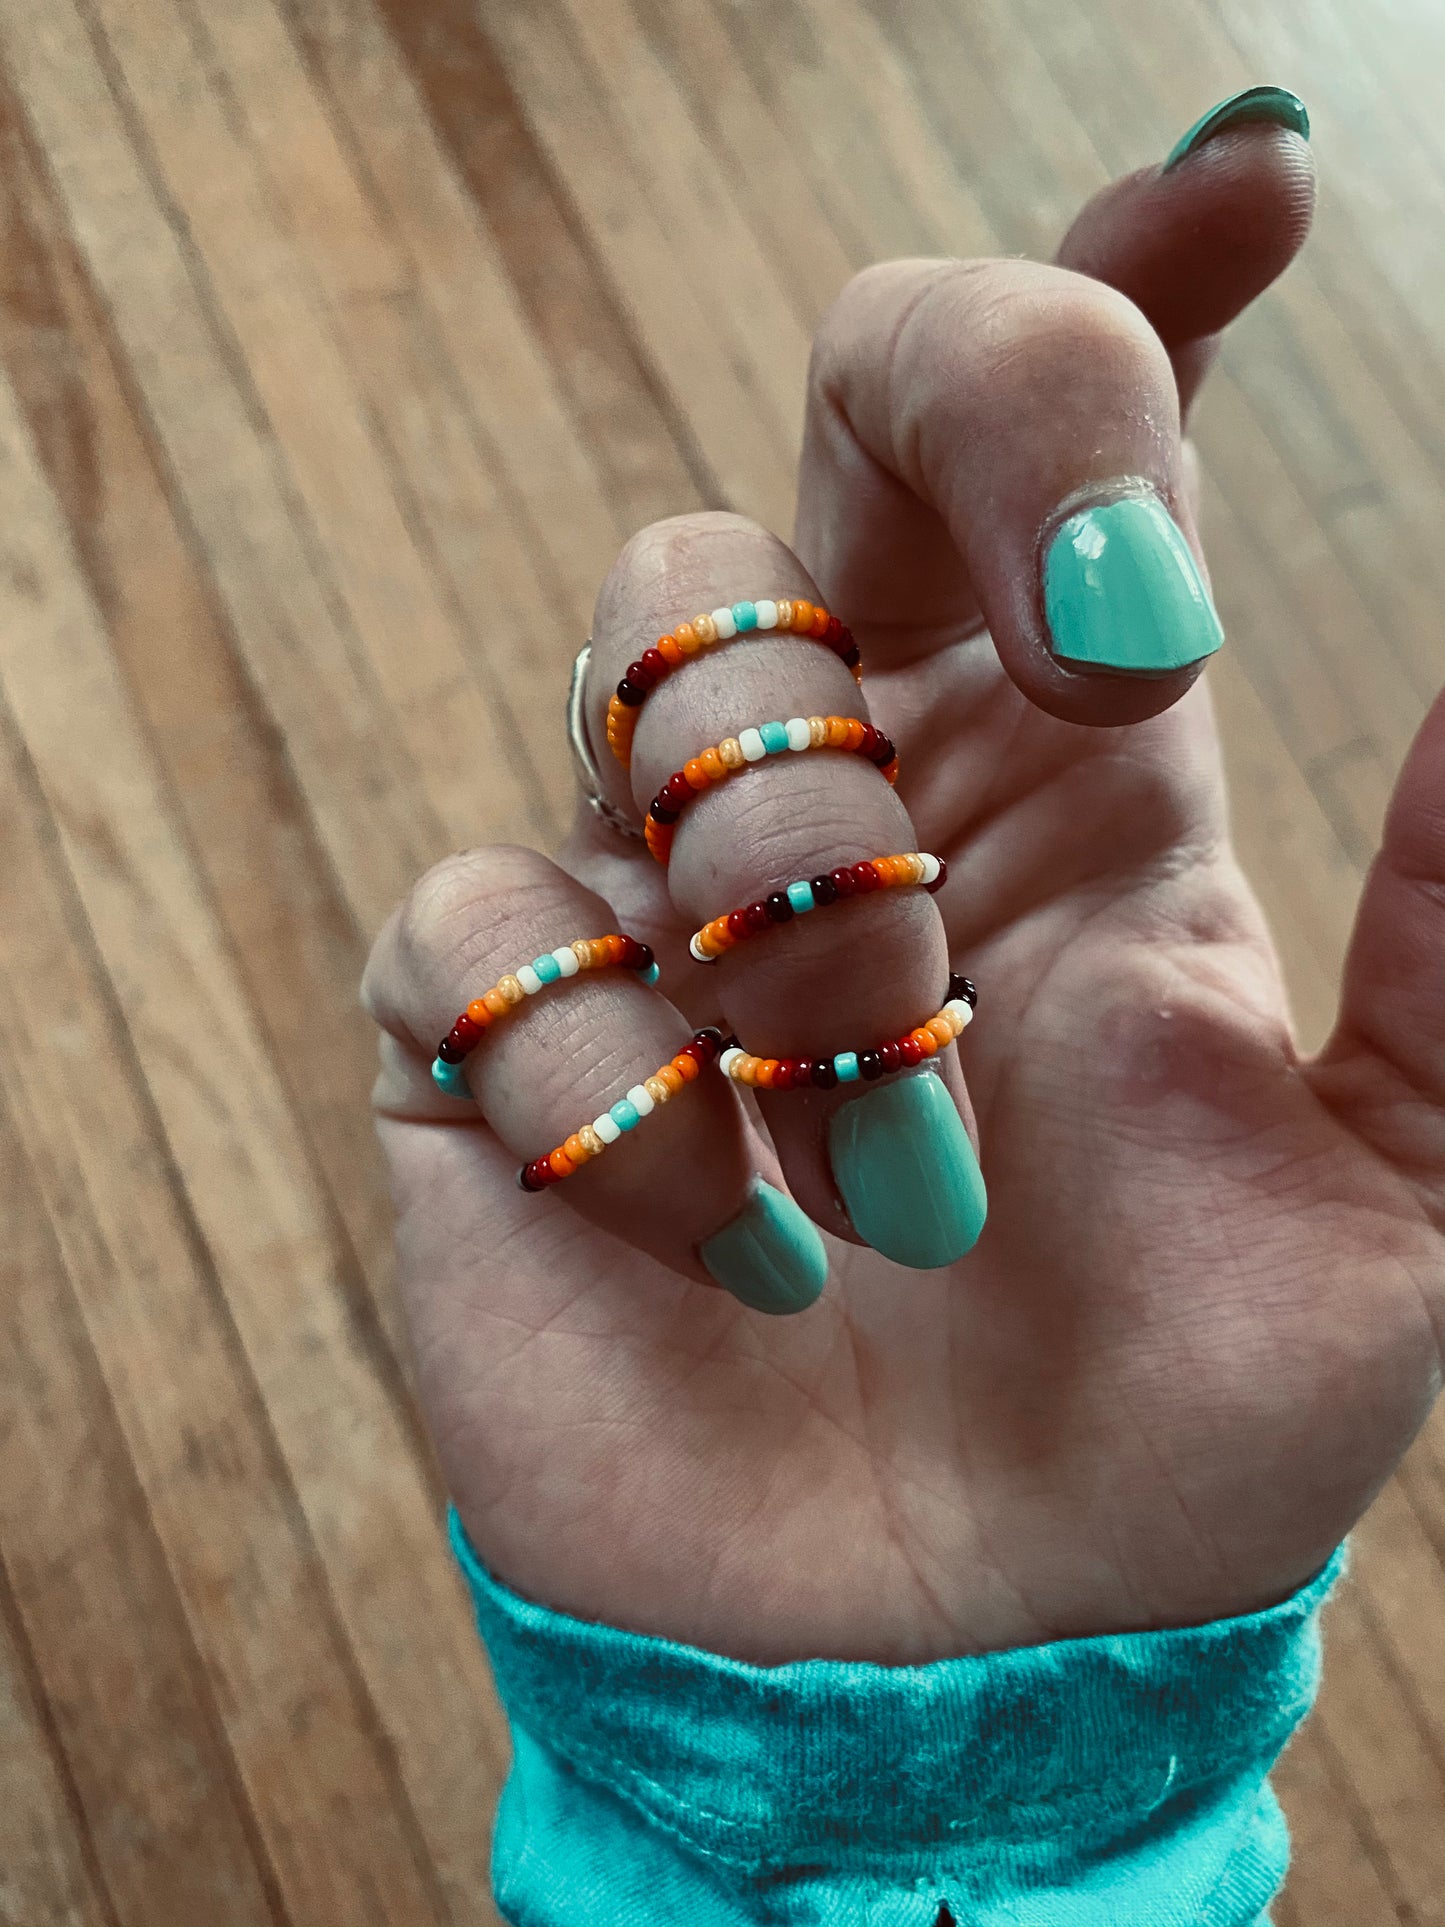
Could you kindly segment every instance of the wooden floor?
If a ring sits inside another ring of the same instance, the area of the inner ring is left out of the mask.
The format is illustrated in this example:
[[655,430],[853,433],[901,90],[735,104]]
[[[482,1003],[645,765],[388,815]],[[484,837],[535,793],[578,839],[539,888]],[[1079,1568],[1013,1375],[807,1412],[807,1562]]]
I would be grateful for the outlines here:
[[[1325,205],[1306,260],[1233,338],[1201,420],[1213,562],[1232,646],[1212,673],[1228,734],[1242,847],[1276,920],[1307,1036],[1325,1026],[1348,919],[1394,768],[1445,662],[1445,13],[1433,0],[397,0],[0,0],[0,1106],[6,1214],[0,1305],[0,1921],[155,1927],[400,1927],[487,1922],[487,1836],[506,1740],[439,1533],[437,1481],[408,1394],[390,1282],[387,1209],[365,1106],[375,1047],[354,995],[367,940],[414,872],[447,848],[500,836],[552,843],[569,805],[557,699],[597,581],[624,535],[662,513],[729,502],[785,529],[809,329],[851,269],[892,252],[1048,252],[1079,200],[1110,175],[1158,157],[1207,104],[1249,80],[1295,85],[1313,110]],[[1437,1422],[1367,1519],[1332,1631],[1324,1699],[1281,1774],[1299,1848],[1283,1927],[1445,1923],[1445,1419]]]

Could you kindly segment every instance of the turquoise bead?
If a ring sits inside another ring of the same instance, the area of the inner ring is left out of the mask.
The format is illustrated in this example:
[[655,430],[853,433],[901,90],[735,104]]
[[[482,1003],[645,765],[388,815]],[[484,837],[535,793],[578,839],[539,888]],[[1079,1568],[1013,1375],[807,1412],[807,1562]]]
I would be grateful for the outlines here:
[[462,1065],[449,1063],[439,1057],[431,1065],[431,1074],[439,1089],[449,1096],[470,1100],[472,1094]]
[[629,1131],[637,1126],[641,1117],[634,1105],[626,1099],[622,1099],[610,1106],[609,1115],[622,1131]]
[[766,751],[770,754],[778,754],[788,749],[788,739],[786,725],[780,721],[770,721],[759,726],[759,733]]
[[561,967],[554,956],[546,954],[533,959],[532,968],[543,983],[549,983],[560,979]]
[[850,1051],[836,1055],[833,1061],[838,1080],[842,1083],[858,1081],[860,1076],[858,1053]]
[[816,906],[810,882],[804,881],[795,881],[787,887],[786,895],[795,913],[802,914],[812,910]]
[[641,981],[648,986],[656,985],[660,979],[660,965],[654,960],[641,974]]
[[744,633],[756,629],[758,620],[756,606],[751,602],[741,602],[732,606],[732,616],[738,632]]

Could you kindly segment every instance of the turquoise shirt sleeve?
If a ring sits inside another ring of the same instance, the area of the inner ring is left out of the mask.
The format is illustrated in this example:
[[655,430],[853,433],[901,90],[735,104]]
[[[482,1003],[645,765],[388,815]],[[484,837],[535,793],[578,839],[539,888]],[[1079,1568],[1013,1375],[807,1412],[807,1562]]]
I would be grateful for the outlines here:
[[493,1877],[497,1904],[512,1927],[948,1927],[1242,1927],[1259,1923],[1287,1868],[1287,1832],[1266,1775],[1316,1693],[1320,1660],[1318,1612],[1342,1565],[1342,1552],[1302,1591],[1270,1610],[1192,1628],[1086,1638],[905,1668],[815,1660],[768,1668],[562,1615],[517,1596],[484,1570],[453,1513],[450,1530],[513,1731],[514,1761],[496,1819]]

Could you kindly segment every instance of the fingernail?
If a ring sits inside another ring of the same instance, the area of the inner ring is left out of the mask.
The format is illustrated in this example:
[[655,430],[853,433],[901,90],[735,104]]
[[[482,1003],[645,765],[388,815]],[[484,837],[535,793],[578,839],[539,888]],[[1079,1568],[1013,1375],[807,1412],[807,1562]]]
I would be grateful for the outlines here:
[[973,1247],[982,1229],[987,1209],[986,1191],[975,1152],[953,1098],[937,1074],[929,1072],[874,1087],[836,1112],[830,1126],[829,1142],[833,1176],[856,1231],[871,1247],[898,1263],[920,1270],[948,1265]]
[[1053,653],[1066,662],[1125,673],[1156,674],[1179,670],[1215,652],[1224,636],[1211,599],[1185,538],[1161,501],[1151,493],[1140,493],[1097,504],[1070,515],[1053,535],[1043,564],[1045,610]]
[[1167,173],[1219,133],[1243,124],[1263,123],[1289,129],[1308,141],[1310,134],[1309,115],[1302,100],[1290,90],[1271,85],[1262,85],[1246,89],[1226,99],[1211,109],[1184,134],[1167,157],[1162,170]]
[[728,1224],[698,1247],[701,1260],[712,1278],[749,1308],[776,1315],[800,1312],[821,1295],[829,1273],[826,1251],[819,1231],[791,1199],[761,1179],[754,1179],[745,1208]]

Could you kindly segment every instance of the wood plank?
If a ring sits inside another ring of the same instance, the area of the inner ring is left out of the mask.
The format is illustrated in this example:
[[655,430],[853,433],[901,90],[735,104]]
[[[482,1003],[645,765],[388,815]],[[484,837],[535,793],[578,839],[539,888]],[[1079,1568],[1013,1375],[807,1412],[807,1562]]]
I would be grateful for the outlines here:
[[[0,1541],[13,1635],[24,1641],[58,1754],[57,1764],[26,1777],[11,1759],[1,1761],[0,1919],[26,1927],[49,1905],[77,1918],[244,1927],[280,1919],[275,1880],[222,1729],[221,1718],[48,1222],[39,1183],[7,1108],[0,1103],[0,1164],[7,1176],[6,1239],[0,1253],[0,1332],[12,1402],[0,1442]],[[54,1827],[52,1878],[42,1878],[42,1836],[23,1847],[18,1834],[29,1800],[62,1776],[73,1810]],[[70,1212],[84,1220],[85,1201],[69,1201]],[[7,1882],[26,1900],[7,1899]]]
[[1284,1892],[1273,1908],[1274,1927],[1387,1927],[1406,1919],[1385,1883],[1386,1856],[1353,1789],[1344,1762],[1312,1721],[1287,1750],[1273,1778],[1289,1821],[1292,1851],[1291,1870]]
[[[503,468],[535,445],[537,406],[514,382],[496,380],[496,363],[478,337],[478,317],[494,313],[493,281],[520,304],[534,350],[564,399],[571,439],[590,462],[612,511],[617,535],[718,499],[718,484],[689,424],[669,408],[575,220],[568,197],[532,138],[510,83],[467,0],[435,0],[423,10],[404,0],[379,0],[376,11],[348,0],[287,0],[296,31],[425,278],[432,278],[476,406],[508,410],[494,432]],[[577,488],[539,500],[537,516],[559,574],[580,571],[577,593],[566,606],[570,619],[587,623],[597,582],[612,559],[573,512]],[[475,282],[465,268],[473,248],[496,249],[487,281]]]
[[342,988],[358,983],[366,949],[312,826],[285,744],[260,710],[197,557],[166,496],[167,483],[113,359],[102,312],[82,269],[18,111],[0,79],[0,350],[49,485],[63,508],[94,600],[104,611],[109,635],[240,970],[371,1295],[373,1316],[397,1359],[406,1355],[391,1280],[391,1214],[366,1095],[377,1064],[374,1041]]
[[[657,204],[663,170],[642,126],[621,127],[591,60],[550,0],[522,0],[489,13],[486,28],[526,109],[530,128],[552,165],[569,183],[577,216],[677,415],[690,421],[729,503],[773,528],[788,528],[792,519],[792,481],[807,354],[807,330],[779,302],[755,250],[739,239],[741,260],[716,245],[711,228],[689,215],[679,227],[662,220]],[[737,237],[726,201],[714,193],[707,210],[726,223],[725,240]],[[710,298],[712,288],[746,290],[746,299]]]
[[[461,838],[460,820],[472,812],[450,798],[459,820],[453,832],[406,749],[300,498],[176,212],[161,203],[89,37],[70,5],[38,14],[22,8],[0,13],[0,40],[86,267],[103,297],[130,378],[142,399],[177,497],[202,552],[246,671],[283,736],[308,805],[359,924],[375,928],[422,867]],[[513,831],[527,831],[526,812],[516,812]],[[506,788],[499,785],[499,817],[505,813]]]
[[[431,1870],[457,1895],[482,1886],[486,1847],[476,1825],[495,1788],[500,1742],[483,1666],[435,1519],[435,1497],[410,1424],[353,1326],[344,1254],[233,971],[170,822],[60,523],[6,392],[0,402],[0,629],[0,678],[59,829],[60,851],[82,894],[89,924],[219,1292],[254,1381],[213,1394],[222,1413],[264,1400],[270,1472],[252,1447],[253,1474],[274,1492],[270,1509],[253,1492],[251,1532],[272,1514],[296,1535],[294,1551],[273,1550],[283,1622],[264,1645],[288,1656],[278,1714],[315,1727],[320,1755],[275,1765],[268,1722],[265,1774],[242,1768],[282,1882],[300,1882],[300,1916],[441,1918]],[[51,1008],[39,974],[17,998],[12,1045],[26,1102],[26,1134],[42,1176],[73,1164],[97,1200],[118,1211],[124,1166],[84,1128],[94,1098],[91,1065],[47,1054]],[[116,1332],[117,1356],[106,1345],[115,1317],[108,1298],[97,1343],[120,1410],[135,1394],[118,1376],[134,1369],[137,1385],[163,1371],[184,1318],[173,1304],[157,1325]],[[171,1441],[151,1439],[149,1409],[131,1449],[166,1464]],[[313,1828],[330,1830],[326,1847],[292,1858]],[[253,1642],[226,1658],[230,1669],[261,1663]],[[326,1396],[317,1398],[313,1360],[327,1359]],[[248,1716],[253,1693],[234,1692],[235,1718]],[[304,1631],[289,1615],[304,1604]]]
[[115,1917],[92,1870],[87,1840],[63,1760],[52,1741],[41,1683],[35,1680],[3,1570],[0,1566],[0,1784],[6,1792],[0,1803],[0,1920],[7,1927],[114,1927]]

